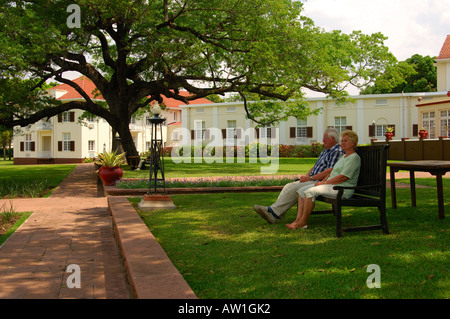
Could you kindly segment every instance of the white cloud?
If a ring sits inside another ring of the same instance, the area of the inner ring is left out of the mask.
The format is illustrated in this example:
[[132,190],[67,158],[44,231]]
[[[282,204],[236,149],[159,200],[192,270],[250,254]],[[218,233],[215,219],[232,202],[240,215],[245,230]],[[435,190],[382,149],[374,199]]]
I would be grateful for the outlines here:
[[450,0],[319,0],[307,0],[304,6],[304,14],[313,19],[316,25],[328,31],[333,30],[341,30],[347,34],[356,29],[368,34],[379,32],[388,37],[386,44],[394,55],[400,60],[404,60],[417,53],[423,55],[437,56],[446,37],[450,32]]

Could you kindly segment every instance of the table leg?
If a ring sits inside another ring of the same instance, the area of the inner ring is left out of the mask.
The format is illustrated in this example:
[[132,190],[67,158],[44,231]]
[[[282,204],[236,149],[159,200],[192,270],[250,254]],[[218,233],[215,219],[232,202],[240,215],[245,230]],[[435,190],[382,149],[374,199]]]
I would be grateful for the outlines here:
[[439,219],[444,219],[444,206],[443,191],[442,174],[441,172],[437,172],[436,175],[437,192],[438,200],[438,205]]
[[396,201],[396,196],[395,179],[395,168],[394,170],[391,166],[390,171],[390,178],[391,192],[391,196],[392,208],[395,209],[397,208]]
[[416,193],[415,178],[415,174],[413,170],[410,170],[410,185],[411,197],[411,201],[412,207],[416,207]]

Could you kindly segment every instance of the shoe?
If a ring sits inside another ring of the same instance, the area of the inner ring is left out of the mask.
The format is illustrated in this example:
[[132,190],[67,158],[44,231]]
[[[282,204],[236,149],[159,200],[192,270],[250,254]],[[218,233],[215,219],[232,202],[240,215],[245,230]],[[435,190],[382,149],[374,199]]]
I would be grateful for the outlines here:
[[293,228],[288,226],[290,224],[286,224],[286,227],[293,230],[304,229],[309,229],[309,227],[310,226],[306,225],[302,227]]
[[269,223],[272,224],[276,223],[276,218],[269,212],[267,207],[258,205],[254,205],[254,209],[256,213],[257,213]]

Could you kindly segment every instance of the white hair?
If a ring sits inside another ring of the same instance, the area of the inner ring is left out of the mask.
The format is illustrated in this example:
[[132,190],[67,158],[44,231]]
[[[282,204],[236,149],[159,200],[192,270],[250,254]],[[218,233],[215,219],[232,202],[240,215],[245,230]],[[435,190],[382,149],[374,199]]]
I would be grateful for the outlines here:
[[328,129],[324,132],[328,135],[328,137],[332,138],[331,137],[337,142],[339,142],[340,136],[339,132],[334,128],[327,128]]

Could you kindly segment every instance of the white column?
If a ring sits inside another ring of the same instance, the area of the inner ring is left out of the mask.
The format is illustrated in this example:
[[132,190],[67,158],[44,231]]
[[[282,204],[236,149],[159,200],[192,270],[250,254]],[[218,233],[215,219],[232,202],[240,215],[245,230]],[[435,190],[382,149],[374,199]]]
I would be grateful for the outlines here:
[[212,113],[213,117],[213,127],[215,128],[219,128],[218,110],[218,108],[219,107],[215,106],[214,105]]
[[322,108],[322,112],[321,112],[317,115],[316,124],[316,132],[313,132],[313,138],[314,140],[314,135],[316,136],[316,140],[318,141],[322,141],[322,138],[325,130],[324,125],[324,121],[325,123],[326,119],[324,115],[323,103],[322,101],[318,101],[317,104],[317,108]]
[[189,113],[190,109],[187,107],[182,107],[181,110],[182,124],[182,128],[185,129],[189,130],[190,125],[189,120]]
[[360,139],[360,140],[359,144],[363,144],[368,142],[367,140],[366,142],[366,137],[364,134],[364,104],[363,99],[358,99],[357,102],[357,117],[356,130],[354,130],[358,135]]

